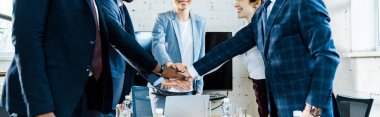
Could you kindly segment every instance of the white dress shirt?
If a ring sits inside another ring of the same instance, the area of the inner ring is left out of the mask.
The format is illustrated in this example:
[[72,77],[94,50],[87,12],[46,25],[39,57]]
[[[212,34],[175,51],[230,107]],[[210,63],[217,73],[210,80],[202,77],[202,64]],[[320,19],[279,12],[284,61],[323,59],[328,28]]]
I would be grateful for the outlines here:
[[178,22],[179,24],[181,39],[182,51],[181,53],[182,63],[186,65],[186,66],[190,65],[194,62],[193,57],[194,52],[193,39],[192,28],[190,20],[188,21],[180,21]]
[[267,15],[268,18],[273,8],[274,4],[276,1],[277,0],[271,0],[271,2],[268,7],[267,9],[267,13],[268,17]]
[[265,79],[265,68],[263,59],[256,45],[255,47],[254,47],[245,53],[241,55],[238,56],[238,58],[245,67],[247,68],[249,75],[250,78],[258,80]]
[[[188,67],[188,71],[191,77],[199,79],[197,78],[200,78],[195,76],[199,76],[199,74],[195,69],[193,65],[189,66]],[[269,17],[273,7],[276,1],[277,0],[271,0],[271,2],[268,7],[267,9],[267,13],[268,17]]]

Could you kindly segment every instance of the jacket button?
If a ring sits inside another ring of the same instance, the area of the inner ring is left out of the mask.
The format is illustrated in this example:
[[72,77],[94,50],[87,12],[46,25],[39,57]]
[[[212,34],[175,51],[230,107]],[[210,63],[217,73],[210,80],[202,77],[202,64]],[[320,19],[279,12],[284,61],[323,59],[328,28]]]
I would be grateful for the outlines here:
[[94,41],[90,41],[90,44],[93,45],[97,42]]
[[91,71],[91,66],[86,66],[86,70],[87,72]]

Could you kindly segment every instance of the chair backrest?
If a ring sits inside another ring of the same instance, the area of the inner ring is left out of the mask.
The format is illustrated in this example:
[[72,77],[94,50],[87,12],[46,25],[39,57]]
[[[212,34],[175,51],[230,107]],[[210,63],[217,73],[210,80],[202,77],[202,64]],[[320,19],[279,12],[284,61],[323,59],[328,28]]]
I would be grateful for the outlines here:
[[347,97],[341,96],[339,95],[338,94],[336,99],[338,104],[338,108],[342,117],[368,117],[372,106],[373,100],[374,99],[362,99]]
[[141,47],[150,54],[152,54],[152,49],[151,51],[152,45],[152,41],[153,39],[152,32],[146,31],[137,31],[139,32],[135,32],[136,37],[136,41],[140,44]]
[[149,96],[149,88],[145,86],[133,86],[131,91],[132,93],[132,97],[133,115],[135,117],[152,117],[153,115],[151,108],[151,104]]
[[0,107],[0,117],[10,117],[10,114],[4,109],[6,108]]

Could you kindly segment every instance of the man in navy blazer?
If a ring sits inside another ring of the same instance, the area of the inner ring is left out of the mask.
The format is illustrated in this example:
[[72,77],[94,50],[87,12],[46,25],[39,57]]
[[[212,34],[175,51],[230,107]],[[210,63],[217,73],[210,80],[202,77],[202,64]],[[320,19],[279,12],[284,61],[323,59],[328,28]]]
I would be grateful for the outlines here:
[[221,64],[225,61],[237,55],[245,52],[256,45],[263,56],[265,64],[265,72],[267,80],[268,94],[270,98],[270,108],[271,116],[275,116],[288,117],[293,116],[293,111],[303,111],[303,117],[315,116],[328,117],[333,117],[333,97],[332,92],[334,75],[339,62],[339,56],[336,52],[333,42],[332,35],[329,23],[330,21],[324,2],[321,0],[266,0],[264,4],[260,6],[254,15],[250,24],[236,33],[234,37],[222,43],[206,54],[206,56],[188,67],[188,72],[184,74],[188,77],[193,77],[204,74]]
[[[5,79],[2,101],[2,106],[6,108],[10,113],[14,113],[20,116],[55,117],[69,117],[86,116],[86,109],[92,109],[97,110],[103,113],[109,113],[112,109],[112,83],[108,52],[108,46],[110,45],[125,57],[132,63],[146,73],[149,82],[156,84],[163,83],[168,80],[160,81],[156,79],[163,79],[153,73],[163,72],[163,76],[167,77],[171,77],[169,73],[175,71],[169,68],[163,71],[151,55],[145,52],[135,39],[123,30],[117,20],[113,19],[111,15],[104,14],[104,10],[101,3],[90,0],[27,0],[14,0],[12,41],[15,47],[15,54],[11,66]],[[92,78],[91,72],[94,49],[96,44],[96,29],[97,23],[100,29],[102,57],[102,70],[98,81]],[[187,84],[183,81],[182,87],[187,88]],[[169,85],[177,85],[173,83]]]
[[[115,116],[116,106],[116,105],[121,103],[125,100],[124,96],[127,95],[130,91],[132,84],[133,86],[133,81],[136,74],[137,73],[135,69],[125,61],[123,57],[110,45],[108,45],[109,60],[111,72],[113,92],[112,107],[112,112],[110,113],[102,113],[98,111],[94,110],[89,110],[88,112],[88,116]],[[106,9],[108,9],[103,11],[108,15],[113,15],[113,16],[118,18],[117,21],[120,22],[120,27],[122,27],[125,31],[125,33],[127,33],[132,36],[131,37],[135,38],[134,29],[128,11],[123,3],[123,1],[127,2],[128,3],[132,2],[134,0],[102,0],[102,4],[103,4],[102,8]]]

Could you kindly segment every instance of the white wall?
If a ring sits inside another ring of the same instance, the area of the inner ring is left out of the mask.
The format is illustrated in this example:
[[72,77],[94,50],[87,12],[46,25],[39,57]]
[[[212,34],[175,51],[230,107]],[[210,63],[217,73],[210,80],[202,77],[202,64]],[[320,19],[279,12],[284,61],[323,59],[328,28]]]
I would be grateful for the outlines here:
[[[351,25],[357,26],[362,24],[365,22],[356,22],[358,16],[357,11],[353,12],[351,8],[352,5],[350,0],[325,0],[327,6],[332,20],[331,23],[333,34],[334,39],[337,50],[341,58],[341,62],[338,68],[334,82],[334,90],[335,94],[344,95],[359,98],[371,98],[375,99],[370,116],[370,117],[374,117],[380,115],[380,85],[378,85],[380,82],[380,56],[354,57],[347,56],[347,54],[352,54],[353,52],[366,50],[375,50],[373,45],[376,40],[374,36],[370,37],[352,37],[352,34],[357,33],[352,31],[365,31],[372,32],[378,29],[372,27],[361,30],[357,30],[358,27],[355,27],[356,30],[352,29]],[[361,2],[355,0],[351,0],[356,4],[366,4],[370,1],[377,1],[375,0],[365,0]],[[365,12],[360,15],[367,18],[373,17],[369,14],[374,12]],[[355,40],[360,40],[363,39],[365,43],[371,40],[373,41],[367,45],[363,45]],[[353,42],[352,38],[356,38]],[[371,7],[373,11],[374,10],[372,5]],[[367,25],[369,21],[365,23]],[[370,49],[366,48],[370,46]],[[368,8],[362,8],[365,9],[370,9]]]

